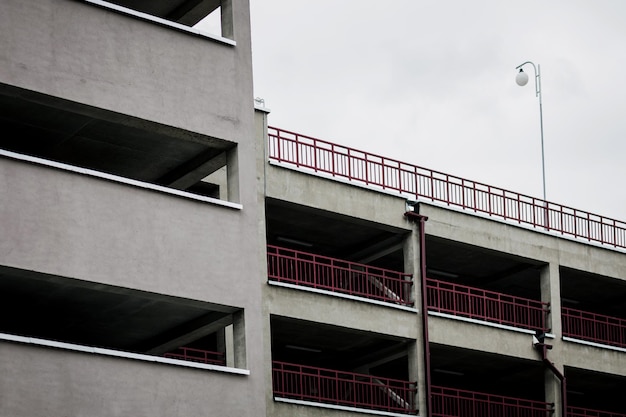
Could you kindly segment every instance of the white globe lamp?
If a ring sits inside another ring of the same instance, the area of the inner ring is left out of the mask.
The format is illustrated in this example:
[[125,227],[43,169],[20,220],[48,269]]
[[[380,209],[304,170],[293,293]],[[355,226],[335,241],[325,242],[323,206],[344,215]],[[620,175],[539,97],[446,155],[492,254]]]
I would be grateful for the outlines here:
[[516,83],[520,86],[525,86],[527,83],[529,78],[527,74],[526,74],[521,68],[516,76]]

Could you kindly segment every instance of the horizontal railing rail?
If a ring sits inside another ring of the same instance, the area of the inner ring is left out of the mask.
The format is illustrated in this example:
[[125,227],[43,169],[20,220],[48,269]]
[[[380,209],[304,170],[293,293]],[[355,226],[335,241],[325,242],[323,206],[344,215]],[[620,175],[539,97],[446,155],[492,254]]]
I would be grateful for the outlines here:
[[484,417],[488,416],[497,417],[549,417],[553,411],[550,403],[489,394],[485,393],[468,391],[437,386],[431,386],[432,402],[432,417]]
[[618,248],[626,248],[626,222],[617,220],[499,188],[347,147],[311,137],[273,127],[268,127],[269,156],[271,160],[373,187],[411,196],[417,199],[425,199],[540,229],[552,231],[568,236]]
[[215,365],[226,365],[226,360],[224,352],[218,352],[186,347],[180,347],[173,351],[164,354],[163,356],[169,358]]
[[566,307],[562,307],[562,331],[564,336],[580,339],[597,343],[619,347],[626,348],[626,320],[621,318],[614,317],[578,310]]
[[268,278],[273,281],[288,283],[341,293],[407,306],[413,305],[411,299],[412,275],[371,266],[280,247],[269,244],[267,248],[268,266]]
[[383,411],[410,414],[416,414],[416,384],[412,382],[379,377],[375,376],[274,361],[273,366],[273,388],[274,396],[283,398]]
[[567,417],[626,417],[626,414],[607,411],[588,409],[577,407],[572,407],[568,407]]
[[427,278],[426,284],[427,290],[427,306],[429,311],[437,312],[476,319],[490,322],[533,330],[547,331],[547,316],[549,309],[549,304],[544,302],[481,289]]

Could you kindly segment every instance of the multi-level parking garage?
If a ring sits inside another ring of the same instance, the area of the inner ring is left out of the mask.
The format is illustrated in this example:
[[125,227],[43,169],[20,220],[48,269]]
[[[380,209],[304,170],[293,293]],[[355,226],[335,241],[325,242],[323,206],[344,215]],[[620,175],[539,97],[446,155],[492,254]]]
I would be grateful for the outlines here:
[[[567,409],[567,415],[593,415],[625,412],[618,397],[626,381],[624,352],[626,331],[623,301],[626,290],[624,251],[626,232],[624,223],[385,158],[304,135],[269,127],[266,193],[269,307],[280,311],[271,321],[275,398],[312,406],[316,402],[403,413],[424,413],[429,404],[432,415],[545,415]],[[387,386],[391,396],[351,396],[364,386],[381,395],[374,380],[384,377],[403,382],[402,388]],[[329,379],[320,369],[346,384],[343,390],[307,392],[314,379],[323,388]],[[298,300],[290,311],[298,320],[283,313],[291,300]],[[547,346],[533,344],[533,335]],[[297,387],[296,374],[306,382]]]
[[[62,415],[113,416],[270,416],[345,417],[359,415],[446,417],[626,417],[621,395],[626,385],[626,226],[624,222],[322,140],[268,126],[269,111],[253,98],[249,3],[245,0],[160,1],[42,0],[34,2],[4,0],[1,15],[0,127],[0,324],[0,415],[16,417]],[[218,22],[216,34],[200,30],[195,25],[209,16]]]

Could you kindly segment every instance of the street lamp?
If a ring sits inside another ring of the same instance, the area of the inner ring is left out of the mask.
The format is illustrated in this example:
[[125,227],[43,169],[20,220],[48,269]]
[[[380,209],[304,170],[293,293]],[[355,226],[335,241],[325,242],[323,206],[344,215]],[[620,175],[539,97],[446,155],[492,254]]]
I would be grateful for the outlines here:
[[539,65],[535,66],[534,62],[526,61],[515,68],[520,70],[516,76],[516,83],[520,86],[526,86],[529,76],[523,71],[522,67],[527,64],[532,65],[535,73],[535,84],[536,96],[539,100],[540,123],[541,135],[541,144],[542,166],[543,194],[543,200],[546,201],[546,192],[545,169],[544,144],[543,126],[542,105],[541,90],[540,67]]

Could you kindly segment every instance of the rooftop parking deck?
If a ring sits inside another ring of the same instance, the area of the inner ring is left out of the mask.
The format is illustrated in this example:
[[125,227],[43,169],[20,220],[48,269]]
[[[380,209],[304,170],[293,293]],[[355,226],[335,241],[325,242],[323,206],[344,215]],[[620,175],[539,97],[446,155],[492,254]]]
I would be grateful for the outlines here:
[[428,201],[540,231],[612,249],[626,250],[626,222],[485,184],[347,147],[311,137],[273,127],[268,127],[269,157],[271,162],[295,168],[299,170],[374,189],[404,196],[409,200]]

